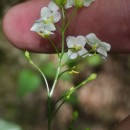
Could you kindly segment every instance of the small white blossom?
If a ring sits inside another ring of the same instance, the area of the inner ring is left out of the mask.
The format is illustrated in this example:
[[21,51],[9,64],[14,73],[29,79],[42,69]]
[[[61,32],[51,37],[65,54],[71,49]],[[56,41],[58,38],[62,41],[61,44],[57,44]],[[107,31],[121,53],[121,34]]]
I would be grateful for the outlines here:
[[88,44],[92,47],[97,47],[95,48],[98,53],[102,55],[103,56],[101,57],[105,59],[107,56],[107,51],[110,51],[111,46],[109,46],[111,45],[105,42],[102,42],[102,41],[98,39],[94,33],[91,33],[87,35],[86,38]]
[[59,8],[52,0],[48,5],[48,7],[43,7],[41,10],[41,18],[45,23],[48,22],[49,19],[49,22],[57,23],[61,18],[61,15],[59,11],[58,13]]
[[50,35],[55,33],[51,32],[56,30],[56,29],[53,23],[44,24],[41,19],[41,21],[40,22],[40,20],[36,22],[35,22],[31,29],[31,31],[35,31],[36,32],[43,37],[49,36]]
[[79,7],[83,7],[83,6],[87,7],[91,5],[95,0],[67,0],[67,3],[65,5],[65,9],[66,9],[70,8],[74,6]]
[[73,37],[75,36],[68,36],[66,40],[68,49],[68,55],[70,59],[75,59],[79,56],[85,57],[86,56],[87,56],[88,51],[84,48],[86,43],[86,41],[85,37],[81,36]]
[[48,5],[48,7],[43,7],[41,10],[41,18],[35,21],[34,25],[32,26],[31,31],[35,31],[36,32],[43,37],[50,36],[48,35],[55,34],[52,32],[56,30],[54,23],[56,23],[61,19],[61,15],[59,11],[58,13],[59,8],[55,3],[51,1]]

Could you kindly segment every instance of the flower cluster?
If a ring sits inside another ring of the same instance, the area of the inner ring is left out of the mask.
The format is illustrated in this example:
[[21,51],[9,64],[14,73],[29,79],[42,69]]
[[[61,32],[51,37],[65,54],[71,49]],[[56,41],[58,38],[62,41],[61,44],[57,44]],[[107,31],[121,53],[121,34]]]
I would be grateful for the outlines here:
[[31,31],[35,31],[36,32],[40,35],[45,38],[53,34],[56,29],[55,25],[53,24],[59,22],[60,18],[61,20],[61,15],[59,11],[59,7],[64,6],[65,10],[66,9],[73,7],[73,6],[80,7],[84,6],[87,7],[93,2],[95,1],[93,0],[53,0],[55,1],[50,1],[50,4],[49,2],[48,7],[43,7],[41,10],[41,18],[35,21],[34,25],[32,26]]
[[85,37],[81,36],[74,37],[72,36],[68,36],[66,42],[67,42],[68,50],[69,48],[68,53],[68,54],[70,58],[70,59],[74,59],[78,57],[79,56],[83,57],[90,56],[91,56],[91,53],[84,48],[85,47],[85,43],[86,44],[90,45],[93,49],[93,51],[98,52],[102,57],[104,60],[107,56],[107,51],[110,51],[111,46],[109,46],[111,45],[105,42],[103,42],[97,38],[95,34],[91,33],[89,34]]
[[[43,37],[46,38],[55,33],[53,32],[56,30],[55,23],[59,22],[61,18],[61,13],[58,11],[62,8],[66,9],[70,8],[74,6],[78,8],[85,6],[86,7],[90,6],[95,0],[52,0],[48,5],[48,7],[43,7],[41,10],[41,18],[37,20],[36,21],[33,26],[32,25],[31,31],[35,31],[36,32]],[[68,55],[70,59],[76,59],[77,57],[81,57],[83,58],[87,56],[91,56],[92,55],[89,51],[85,49],[85,45],[88,44],[91,48],[92,46],[93,51],[94,51],[100,54],[104,60],[107,56],[107,51],[109,51],[111,47],[108,43],[104,42],[103,42],[97,38],[95,34],[91,33],[86,36],[87,37],[82,36],[78,36],[76,37],[72,36],[68,36],[66,40],[67,45],[68,49]]]

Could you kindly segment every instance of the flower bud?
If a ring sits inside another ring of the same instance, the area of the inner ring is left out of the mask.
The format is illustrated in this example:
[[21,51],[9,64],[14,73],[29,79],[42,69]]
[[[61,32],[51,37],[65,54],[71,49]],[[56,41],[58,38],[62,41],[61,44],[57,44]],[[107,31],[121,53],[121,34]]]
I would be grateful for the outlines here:
[[95,80],[97,78],[97,74],[94,73],[90,75],[87,80],[90,81]]
[[75,0],[75,4],[77,8],[79,8],[83,7],[84,3],[84,0]]
[[64,6],[67,2],[67,0],[54,0],[54,1],[59,7]]

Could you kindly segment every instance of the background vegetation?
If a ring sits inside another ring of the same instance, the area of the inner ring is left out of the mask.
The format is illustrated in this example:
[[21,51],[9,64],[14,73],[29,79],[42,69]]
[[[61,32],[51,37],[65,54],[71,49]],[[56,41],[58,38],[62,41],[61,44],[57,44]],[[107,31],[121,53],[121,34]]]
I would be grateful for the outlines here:
[[[96,80],[82,88],[72,97],[70,101],[63,106],[59,112],[54,122],[53,126],[54,130],[67,130],[72,118],[72,112],[76,109],[79,113],[79,117],[76,123],[76,130],[84,130],[89,127],[93,130],[110,130],[118,121],[122,119],[129,114],[130,106],[130,101],[129,103],[130,95],[130,55],[110,55],[106,62],[101,62],[100,57],[94,57],[87,59],[84,63],[79,65],[79,69],[84,68],[81,73],[77,75],[73,78],[68,74],[63,78],[59,81],[54,96],[54,100],[56,100],[60,94],[73,85],[78,83],[81,81],[92,72],[98,73],[98,77]],[[17,3],[21,2],[23,0],[1,0],[0,3],[0,130],[47,130],[46,126],[47,124],[46,91],[44,86],[44,82],[38,72],[30,66],[24,56],[23,52],[13,47],[7,40],[4,35],[2,31],[2,20],[5,13],[10,7]],[[56,56],[54,55],[32,54],[33,58],[39,65],[45,73],[49,79],[49,84],[51,84],[53,78],[56,65]]]

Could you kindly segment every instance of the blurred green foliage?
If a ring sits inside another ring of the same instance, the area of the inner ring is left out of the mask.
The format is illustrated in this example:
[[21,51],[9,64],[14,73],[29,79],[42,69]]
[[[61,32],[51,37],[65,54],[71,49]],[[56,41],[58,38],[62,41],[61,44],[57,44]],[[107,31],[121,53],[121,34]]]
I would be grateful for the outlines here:
[[56,71],[56,67],[53,62],[50,61],[49,63],[49,61],[43,65],[42,69],[43,73],[47,76],[46,77],[53,80],[55,77]]
[[19,72],[18,83],[18,94],[21,96],[25,96],[27,94],[35,91],[38,90],[39,87],[41,83],[41,79],[40,76],[28,69],[24,69],[26,70],[21,70],[20,74]]
[[86,128],[86,130],[90,130],[90,128]]

